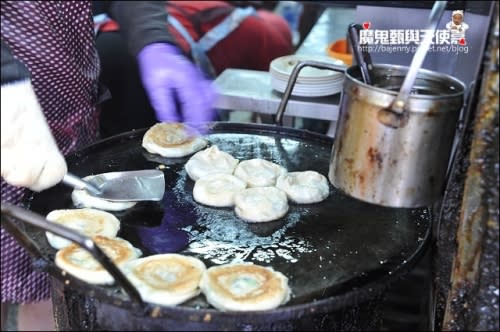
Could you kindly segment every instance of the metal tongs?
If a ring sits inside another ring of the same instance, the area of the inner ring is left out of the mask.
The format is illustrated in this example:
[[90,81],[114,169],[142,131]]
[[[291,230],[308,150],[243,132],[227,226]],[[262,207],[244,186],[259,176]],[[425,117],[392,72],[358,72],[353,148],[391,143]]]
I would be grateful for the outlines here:
[[373,67],[371,57],[367,49],[360,44],[359,37],[358,35],[362,28],[362,26],[358,24],[353,23],[348,26],[348,40],[350,41],[354,56],[356,60],[357,64],[360,68],[363,79],[364,82],[369,85],[372,85],[372,81],[371,74]]
[[132,301],[134,306],[140,307],[144,307],[144,303],[139,292],[115,264],[96,244],[90,237],[78,233],[74,230],[62,225],[49,221],[39,214],[15,205],[1,202],[1,223],[2,227],[9,231],[16,240],[27,249],[30,254],[35,258],[36,266],[43,269],[47,267],[51,263],[51,259],[41,249],[31,237],[15,221],[21,221],[29,224],[46,231],[51,232],[66,239],[74,242],[86,250],[111,274],[118,285],[122,288]]
[[126,171],[102,173],[97,175],[86,181],[70,173],[66,174],[63,179],[64,183],[76,189],[86,190],[89,194],[95,197],[111,201],[158,201],[162,199],[165,191],[164,173],[159,170],[139,170],[137,171]]

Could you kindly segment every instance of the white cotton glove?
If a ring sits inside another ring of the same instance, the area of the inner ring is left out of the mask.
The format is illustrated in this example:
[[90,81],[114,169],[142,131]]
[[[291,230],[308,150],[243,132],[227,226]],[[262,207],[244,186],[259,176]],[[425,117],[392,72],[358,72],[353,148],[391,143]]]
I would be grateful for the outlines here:
[[64,158],[58,148],[46,121],[30,81],[28,80],[10,84],[2,85],[1,90],[1,175],[6,182],[15,186],[27,187],[35,191],[41,191],[57,184],[67,172],[67,166]]

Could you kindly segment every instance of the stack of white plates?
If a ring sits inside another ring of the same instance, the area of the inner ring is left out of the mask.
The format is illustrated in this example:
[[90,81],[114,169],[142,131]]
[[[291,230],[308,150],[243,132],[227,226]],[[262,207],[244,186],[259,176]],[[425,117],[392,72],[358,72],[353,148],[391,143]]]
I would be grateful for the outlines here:
[[[342,88],[344,77],[342,72],[324,69],[320,69],[313,67],[304,67],[300,72],[296,82],[292,91],[292,95],[304,97],[315,97],[332,95],[340,92]],[[271,86],[275,90],[282,93],[285,91],[292,71],[299,61],[311,60],[345,67],[345,64],[340,60],[325,56],[305,55],[289,55],[274,59],[270,65]]]

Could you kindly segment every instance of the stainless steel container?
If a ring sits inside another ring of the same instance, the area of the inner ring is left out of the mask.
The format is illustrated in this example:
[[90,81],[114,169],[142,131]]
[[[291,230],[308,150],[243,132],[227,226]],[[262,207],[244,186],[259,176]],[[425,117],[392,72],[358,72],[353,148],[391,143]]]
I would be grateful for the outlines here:
[[[418,74],[403,117],[390,113],[390,107],[402,84],[408,67],[382,64],[374,66],[372,75],[373,85],[364,84],[358,65],[348,68],[346,72],[340,107],[340,114],[331,156],[328,176],[332,185],[353,197],[375,204],[392,207],[413,207],[426,206],[434,202],[442,193],[459,115],[463,105],[465,86],[462,82],[448,75],[421,69]],[[388,121],[387,114],[394,117],[393,121]]]

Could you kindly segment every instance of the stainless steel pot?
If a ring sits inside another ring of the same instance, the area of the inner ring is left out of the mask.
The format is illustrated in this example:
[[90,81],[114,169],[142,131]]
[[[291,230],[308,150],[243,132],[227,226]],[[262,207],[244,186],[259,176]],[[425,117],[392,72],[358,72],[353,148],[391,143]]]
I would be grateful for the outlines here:
[[363,83],[359,66],[349,67],[346,72],[335,139],[332,151],[328,176],[331,184],[351,196],[367,202],[390,207],[416,207],[429,205],[439,198],[442,192],[459,114],[463,104],[465,85],[460,81],[448,75],[421,69],[418,74],[404,114],[391,113],[390,107],[400,89],[408,68],[403,66],[378,64],[373,66],[373,86]]

